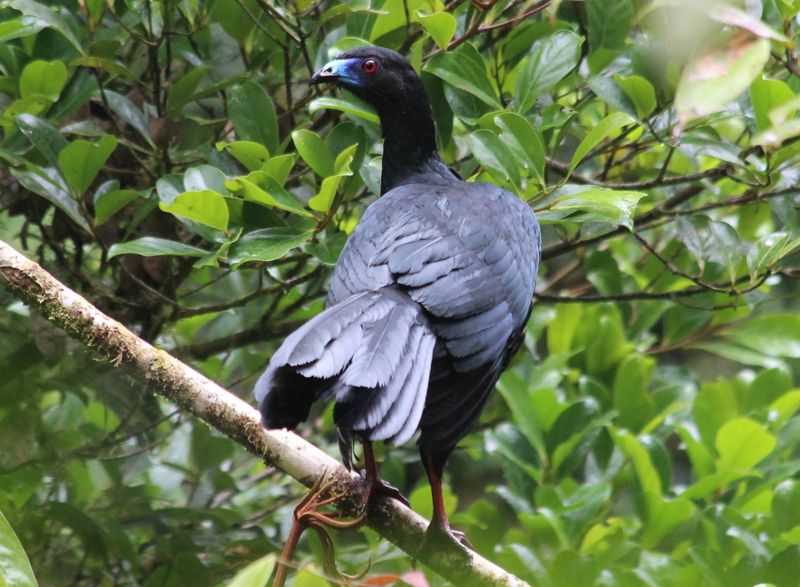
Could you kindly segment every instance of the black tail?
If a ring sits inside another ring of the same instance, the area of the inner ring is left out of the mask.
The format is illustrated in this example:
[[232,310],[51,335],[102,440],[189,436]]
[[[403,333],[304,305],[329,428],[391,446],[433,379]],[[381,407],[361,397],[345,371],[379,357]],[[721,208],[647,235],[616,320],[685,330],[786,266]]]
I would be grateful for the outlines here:
[[425,402],[435,338],[420,307],[404,294],[387,288],[378,291],[359,293],[324,311],[289,336],[273,357],[268,368],[255,385],[255,393],[266,428],[293,427],[307,418],[312,403],[319,399],[336,399],[334,418],[340,429],[362,433],[371,440],[385,440],[397,444],[407,441],[417,429]]

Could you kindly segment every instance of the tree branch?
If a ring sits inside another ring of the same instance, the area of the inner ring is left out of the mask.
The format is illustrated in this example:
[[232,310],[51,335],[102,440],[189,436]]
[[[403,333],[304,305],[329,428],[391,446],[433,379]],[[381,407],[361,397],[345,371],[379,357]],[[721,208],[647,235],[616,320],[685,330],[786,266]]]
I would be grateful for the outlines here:
[[[261,425],[258,410],[168,354],[148,344],[118,322],[105,315],[83,298],[4,242],[0,240],[0,274],[12,294],[39,311],[57,326],[82,342],[96,354],[145,382],[148,389],[161,395],[203,420],[254,454],[309,487],[322,477],[335,481],[337,491],[347,491],[348,497],[335,505],[346,514],[353,515],[364,488],[359,476],[346,470],[339,462],[293,433],[285,430],[266,431]],[[468,561],[436,552],[417,552],[428,523],[423,518],[394,500],[385,499],[369,513],[368,524],[380,534],[456,585],[523,587],[527,584],[475,553],[470,553]]]

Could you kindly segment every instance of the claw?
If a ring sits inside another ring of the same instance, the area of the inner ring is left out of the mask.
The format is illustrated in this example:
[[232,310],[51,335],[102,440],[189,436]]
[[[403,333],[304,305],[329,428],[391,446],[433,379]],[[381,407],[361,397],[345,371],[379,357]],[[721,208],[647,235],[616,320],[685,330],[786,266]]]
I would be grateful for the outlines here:
[[322,543],[326,572],[333,577],[337,577],[345,583],[349,580],[360,579],[340,572],[336,567],[334,545],[327,528],[347,529],[358,527],[364,523],[367,513],[366,509],[358,516],[349,520],[343,520],[340,513],[335,511],[327,512],[318,510],[342,499],[346,496],[346,491],[334,492],[335,481],[324,482],[326,474],[322,474],[315,482],[309,491],[297,505],[293,513],[294,522],[278,565],[273,585],[275,587],[283,587],[291,559],[302,532],[308,528],[313,528],[320,538]]
[[468,550],[474,550],[472,546],[466,538],[463,532],[452,530],[449,526],[445,527],[433,520],[429,525],[422,542],[418,550],[420,552],[431,549],[440,552],[444,551],[468,559],[469,557]]

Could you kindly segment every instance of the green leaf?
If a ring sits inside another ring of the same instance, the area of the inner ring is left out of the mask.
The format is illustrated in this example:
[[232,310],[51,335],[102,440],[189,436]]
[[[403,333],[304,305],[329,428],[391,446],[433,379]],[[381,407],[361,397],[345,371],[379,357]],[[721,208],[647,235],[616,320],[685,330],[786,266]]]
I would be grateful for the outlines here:
[[795,95],[791,88],[784,82],[780,80],[765,79],[759,76],[750,86],[750,99],[754,112],[758,128],[761,132],[772,127],[772,123],[770,119],[769,114],[772,110],[794,99]]
[[760,238],[749,250],[747,256],[747,261],[752,281],[754,281],[766,271],[772,269],[779,261],[793,252],[800,246],[800,237],[793,238],[787,233],[783,232],[767,234]]
[[632,355],[622,360],[614,379],[613,390],[614,407],[618,413],[620,425],[634,432],[640,432],[644,427],[656,414],[654,402],[647,389],[648,383],[656,364],[652,359],[636,355]]
[[32,0],[5,0],[4,5],[20,11],[26,17],[22,21],[42,28],[47,27],[59,32],[81,55],[85,52],[83,46],[76,33],[76,24],[73,16],[65,6],[47,6]]
[[633,122],[629,116],[622,112],[614,112],[606,117],[593,127],[587,135],[581,142],[575,151],[571,160],[568,170],[569,177],[586,155],[603,141],[619,130],[623,127]]
[[787,479],[778,484],[774,490],[772,498],[772,516],[775,523],[780,531],[786,531],[800,525],[800,482],[793,479]]
[[327,177],[335,174],[334,163],[334,158],[329,148],[319,136],[317,133],[309,130],[302,129],[292,132],[292,138],[299,154],[308,165],[321,177]]
[[738,232],[728,223],[721,221],[712,221],[709,225],[709,232],[711,240],[714,244],[714,251],[722,264],[727,268],[728,275],[731,285],[734,285],[737,277],[739,264],[742,258],[742,244]]
[[724,331],[724,336],[747,348],[757,351],[769,356],[777,357],[800,358],[800,314],[772,314],[757,317],[743,322],[735,323]]
[[187,169],[183,177],[183,191],[196,191],[209,190],[224,194],[226,191],[226,177],[218,168],[211,165],[203,164]]
[[649,493],[660,497],[662,494],[660,477],[647,450],[635,436],[626,431],[618,430],[612,430],[612,436],[615,443],[623,454],[631,461],[639,481],[639,484],[643,493]]
[[143,237],[127,242],[114,244],[109,249],[108,255],[109,259],[120,255],[131,254],[142,256],[168,256],[201,257],[209,253],[206,250],[179,242],[155,237]]
[[5,516],[0,511],[0,585],[11,587],[34,587],[38,585],[33,573],[30,563],[23,547]]
[[494,133],[483,128],[482,129],[472,133],[468,138],[471,153],[476,158],[483,168],[490,172],[498,182],[503,183],[509,182],[519,191],[521,180],[515,158],[504,142]]
[[499,101],[495,90],[488,76],[483,58],[471,44],[465,43],[453,51],[434,55],[426,64],[424,70],[440,78],[454,87],[467,92],[495,109],[500,109],[501,105]]
[[612,224],[624,226],[632,231],[634,211],[639,200],[648,195],[642,192],[611,190],[604,188],[565,185],[537,211],[540,222],[546,223],[564,220],[583,222],[607,222]]
[[227,583],[227,587],[266,587],[272,574],[276,561],[276,554],[270,554],[254,561],[241,570]]
[[264,172],[275,180],[281,186],[285,183],[296,161],[296,156],[293,154],[285,154],[271,158],[263,168]]
[[352,172],[350,166],[355,155],[358,145],[354,144],[343,150],[337,157],[334,163],[335,175],[325,178],[322,183],[319,193],[310,199],[308,203],[309,207],[316,211],[327,213],[330,209],[333,203],[337,190],[342,178],[347,176],[351,176]]
[[315,256],[321,263],[331,266],[335,265],[347,240],[347,235],[343,232],[338,232],[329,236],[323,240],[308,243],[305,248],[307,252]]
[[151,138],[148,122],[141,110],[130,100],[126,97],[111,90],[104,90],[105,99],[112,111],[118,115],[141,135],[151,146],[155,146]]
[[192,69],[183,75],[169,90],[167,98],[167,113],[175,116],[183,107],[194,99],[194,92],[205,75],[210,69],[206,66],[196,68]]
[[223,150],[229,153],[250,171],[254,171],[261,170],[271,158],[268,150],[264,145],[250,141],[236,141],[231,143],[217,143],[217,149],[221,151]]
[[226,186],[234,192],[240,192],[244,199],[261,204],[265,206],[276,207],[305,217],[315,217],[295,197],[265,172],[260,171],[226,182]]
[[234,269],[247,262],[254,261],[262,261],[266,262],[281,258],[287,251],[302,245],[314,232],[291,227],[272,227],[250,232],[245,235],[234,244],[229,253],[229,261]]
[[580,58],[580,51],[583,41],[582,37],[570,31],[560,30],[534,44],[527,60],[523,61],[520,72],[515,95],[515,110],[523,114],[531,109],[540,95],[548,91],[571,72],[578,65]]
[[748,418],[736,418],[722,426],[716,436],[715,445],[719,458],[717,462],[717,471],[744,471],[750,469],[760,462],[774,450],[777,442],[775,437],[766,430],[763,426]]
[[50,62],[41,60],[31,61],[23,70],[19,82],[20,95],[24,98],[34,96],[42,96],[53,102],[58,99],[66,83],[68,75],[67,69],[62,61],[54,61]]
[[36,171],[25,171],[11,168],[11,172],[23,187],[43,197],[60,209],[79,226],[88,233],[92,233],[91,227],[84,217],[78,204],[69,194],[61,184],[61,179],[53,169],[44,169]]
[[372,43],[386,34],[405,26],[407,22],[406,17],[406,7],[405,0],[387,0],[381,5],[381,9],[378,13],[371,30],[369,34],[369,39]]
[[655,90],[652,84],[646,78],[636,75],[626,77],[617,75],[613,78],[622,89],[633,104],[635,108],[637,116],[641,119],[646,119],[653,111],[657,107],[657,102]]
[[0,44],[18,38],[23,38],[29,36],[34,35],[47,26],[45,22],[34,19],[24,18],[12,19],[0,23]]
[[642,538],[643,548],[650,549],[656,546],[666,535],[691,519],[695,512],[693,504],[687,499],[680,497],[669,499],[648,492],[644,497],[646,506],[647,516],[645,527],[645,532]]
[[614,51],[622,50],[634,16],[634,8],[631,0],[587,0],[585,7],[589,45],[593,51],[604,48]]
[[171,204],[159,203],[159,207],[163,211],[192,220],[204,225],[226,232],[228,227],[229,215],[228,209],[223,196],[215,191],[206,189],[199,191],[187,191],[177,196]]
[[588,79],[587,84],[592,91],[602,100],[611,107],[627,114],[633,119],[638,116],[637,108],[623,89],[613,79],[601,76],[598,76]]
[[81,196],[86,191],[116,147],[118,142],[113,135],[106,135],[96,144],[81,139],[75,140],[61,150],[58,155],[58,161],[59,167],[71,190],[77,196]]
[[23,134],[39,151],[46,159],[50,165],[56,166],[58,161],[58,154],[68,143],[62,134],[46,121],[28,114],[22,114],[17,117],[17,124]]
[[313,113],[322,110],[327,109],[339,111],[352,115],[372,123],[379,124],[379,119],[373,108],[351,96],[346,99],[324,96],[313,99],[309,106],[309,110]]
[[105,58],[93,56],[81,56],[71,61],[71,67],[82,67],[96,69],[112,74],[114,76],[119,76],[129,80],[134,79],[130,70],[116,61]]
[[545,146],[539,133],[528,120],[516,113],[507,112],[494,117],[494,121],[501,130],[500,139],[513,153],[520,166],[534,176],[540,184],[544,181],[545,153]]
[[270,153],[278,153],[280,142],[276,112],[273,103],[263,88],[254,82],[248,81],[232,87],[228,100],[228,114],[234,127],[238,139],[256,142],[265,146]]
[[119,189],[119,181],[112,180],[105,183],[99,187],[93,197],[94,211],[95,217],[94,222],[95,226],[99,226],[128,204],[141,196],[141,194],[135,190],[127,189]]
[[738,34],[729,37],[725,46],[711,47],[699,55],[686,66],[679,81],[675,97],[675,105],[679,118],[679,124],[681,128],[694,118],[715,113],[742,94],[762,71],[770,55],[770,44],[768,40]]
[[443,51],[447,50],[448,46],[454,35],[457,27],[457,22],[455,17],[449,13],[445,12],[438,12],[427,15],[418,14],[421,23],[426,32],[428,32],[435,42]]

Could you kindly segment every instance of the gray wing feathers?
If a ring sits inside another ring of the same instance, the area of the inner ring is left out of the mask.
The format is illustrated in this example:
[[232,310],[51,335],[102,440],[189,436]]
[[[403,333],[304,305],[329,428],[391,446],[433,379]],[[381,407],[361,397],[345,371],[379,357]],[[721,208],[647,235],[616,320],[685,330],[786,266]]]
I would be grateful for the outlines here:
[[402,444],[411,438],[418,427],[423,408],[425,404],[435,338],[429,330],[422,338],[416,352],[413,357],[413,365],[404,383],[396,401],[392,405],[381,424],[372,431],[369,437],[373,440],[388,440],[394,444]]
[[287,338],[256,385],[256,394],[264,422],[290,427],[306,414],[314,400],[335,398],[337,404],[334,417],[338,425],[346,429],[363,432],[371,438],[374,433],[393,442],[405,442],[417,429],[426,397],[435,337],[420,307],[406,295],[390,289],[356,294],[329,308],[308,322]]
[[408,304],[394,306],[386,315],[376,321],[367,323],[363,326],[364,336],[353,357],[351,364],[342,375],[341,382],[354,387],[374,388],[387,385],[398,364],[413,321],[419,309]]

